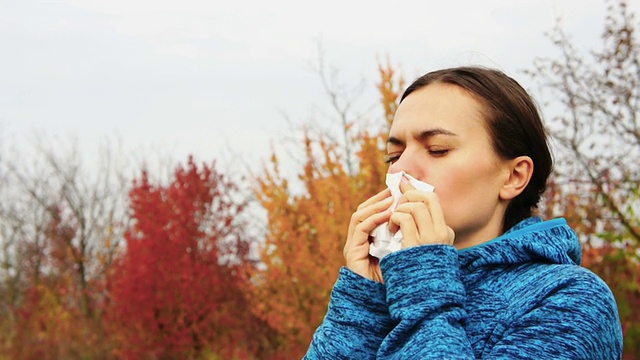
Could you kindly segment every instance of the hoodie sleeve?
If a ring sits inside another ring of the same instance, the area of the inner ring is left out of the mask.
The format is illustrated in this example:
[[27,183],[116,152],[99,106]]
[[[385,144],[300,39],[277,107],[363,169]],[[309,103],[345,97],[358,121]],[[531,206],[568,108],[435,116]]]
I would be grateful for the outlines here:
[[466,316],[464,307],[465,299],[465,289],[460,279],[457,250],[453,246],[445,245],[426,245],[402,250],[386,256],[381,262],[382,275],[385,280],[389,310],[392,320],[397,324],[384,340],[378,352],[378,358],[427,359],[474,359],[473,351],[462,324]]
[[385,285],[364,278],[344,267],[340,271],[338,279],[333,289],[327,313],[322,323],[316,331],[304,359],[375,359],[377,351],[384,337],[393,327],[385,299]]

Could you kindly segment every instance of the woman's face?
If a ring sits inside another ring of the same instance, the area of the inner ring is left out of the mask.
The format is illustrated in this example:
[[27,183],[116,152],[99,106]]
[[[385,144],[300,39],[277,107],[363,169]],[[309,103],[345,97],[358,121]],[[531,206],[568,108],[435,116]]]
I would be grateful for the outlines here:
[[510,174],[509,161],[499,158],[493,148],[482,112],[482,104],[462,88],[448,84],[434,83],[413,92],[402,101],[394,117],[387,146],[391,173],[405,171],[418,179],[434,186],[443,209],[446,223],[456,232],[455,245],[460,248],[476,245],[502,234],[502,224],[507,201],[500,198],[500,190]]

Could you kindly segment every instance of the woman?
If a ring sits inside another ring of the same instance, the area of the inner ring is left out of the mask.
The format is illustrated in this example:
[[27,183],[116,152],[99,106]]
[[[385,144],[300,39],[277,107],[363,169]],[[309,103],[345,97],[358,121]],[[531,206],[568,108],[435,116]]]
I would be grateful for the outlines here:
[[[388,188],[362,203],[352,217],[344,250],[346,262],[334,287],[327,315],[315,334],[305,359],[362,359],[385,358],[418,359],[621,359],[622,333],[615,301],[606,283],[580,265],[581,249],[576,235],[562,219],[543,221],[533,215],[553,165],[541,119],[531,98],[517,82],[498,71],[473,66],[436,71],[422,76],[405,91],[395,116],[388,141],[389,173],[404,172],[435,187],[432,193],[417,190],[406,181],[400,184],[402,195],[396,208],[391,212],[392,197]],[[387,222],[391,232],[402,231],[402,249],[379,260],[370,256],[371,233],[377,226]]]

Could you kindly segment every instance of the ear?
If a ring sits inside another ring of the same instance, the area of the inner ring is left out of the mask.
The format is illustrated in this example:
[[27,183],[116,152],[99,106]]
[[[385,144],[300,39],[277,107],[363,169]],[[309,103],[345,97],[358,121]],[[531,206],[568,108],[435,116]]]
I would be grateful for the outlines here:
[[533,162],[531,158],[527,156],[521,156],[511,160],[507,164],[507,170],[509,171],[509,175],[507,179],[503,184],[499,194],[502,200],[510,200],[516,197],[524,191],[530,180],[533,173]]

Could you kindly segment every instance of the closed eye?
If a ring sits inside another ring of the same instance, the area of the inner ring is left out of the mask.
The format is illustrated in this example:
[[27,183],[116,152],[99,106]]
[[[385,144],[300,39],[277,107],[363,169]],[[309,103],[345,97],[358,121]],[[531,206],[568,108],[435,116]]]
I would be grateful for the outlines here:
[[430,155],[431,155],[435,157],[439,157],[447,155],[447,153],[451,150],[447,149],[429,149],[428,151]]
[[398,154],[388,154],[384,156],[384,162],[388,164],[392,164],[397,161],[400,157],[400,155]]

